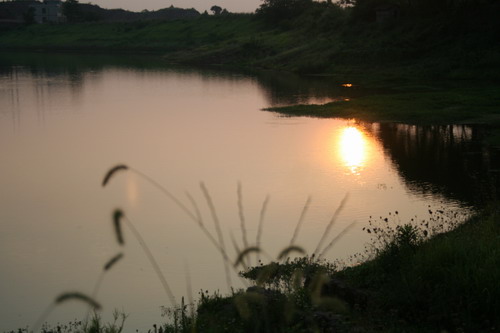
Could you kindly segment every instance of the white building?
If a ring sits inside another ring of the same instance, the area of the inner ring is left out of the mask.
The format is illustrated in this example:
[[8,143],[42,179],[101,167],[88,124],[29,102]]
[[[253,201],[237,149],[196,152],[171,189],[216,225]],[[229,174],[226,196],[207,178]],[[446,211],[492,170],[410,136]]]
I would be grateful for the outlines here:
[[31,6],[35,10],[34,14],[34,18],[37,23],[60,22],[64,21],[64,17],[62,13],[62,0],[44,0],[43,2],[37,3]]

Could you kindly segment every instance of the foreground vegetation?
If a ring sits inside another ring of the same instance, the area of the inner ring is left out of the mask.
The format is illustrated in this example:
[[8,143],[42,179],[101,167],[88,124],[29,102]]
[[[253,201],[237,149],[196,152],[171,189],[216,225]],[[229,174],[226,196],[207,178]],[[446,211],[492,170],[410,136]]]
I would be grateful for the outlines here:
[[392,229],[384,226],[377,228],[382,245],[375,248],[372,259],[361,265],[340,270],[334,265],[308,257],[251,268],[240,275],[255,282],[256,286],[226,297],[216,294],[202,296],[195,313],[189,314],[185,307],[175,311],[176,321],[164,327],[167,332],[401,332],[496,332],[500,327],[500,291],[498,287],[500,251],[498,244],[500,233],[500,213],[495,209],[474,217],[451,232],[438,234],[429,238],[429,227],[416,227],[409,224]]
[[[400,332],[496,332],[500,327],[500,289],[497,284],[500,279],[500,212],[497,204],[486,208],[471,217],[443,210],[429,211],[429,217],[425,220],[400,222],[397,211],[390,213],[388,217],[370,220],[364,230],[373,236],[371,244],[364,254],[356,255],[350,263],[328,262],[320,258],[342,232],[325,248],[320,241],[314,254],[290,259],[291,255],[304,254],[304,249],[293,244],[283,250],[275,261],[251,267],[247,258],[262,251],[254,245],[241,250],[233,264],[235,268],[241,267],[240,276],[250,281],[252,286],[224,295],[202,291],[196,304],[172,301],[173,306],[162,311],[168,322],[160,326],[153,325],[154,332]],[[160,190],[199,225],[220,252],[224,260],[230,260],[224,248],[194,214],[167,190],[146,175],[125,165],[118,165],[108,171],[102,183],[105,187],[117,173],[133,172]],[[124,232],[131,232],[139,242],[162,283],[168,295],[171,291],[152,254],[129,218],[120,210],[116,210],[112,218],[118,245],[124,246]],[[44,327],[42,332],[122,332],[126,315],[115,314],[115,323],[103,324],[97,315],[88,322],[78,322],[54,328]],[[94,309],[100,308],[94,298],[104,275],[100,275],[91,298],[79,293],[63,294],[56,299],[54,305],[73,299],[85,302]],[[104,267],[103,274],[110,269],[124,256],[120,253],[108,261]],[[341,203],[330,223],[334,223],[336,214],[343,208]]]
[[[367,261],[359,266],[346,267],[309,257],[302,257],[246,268],[239,275],[253,282],[254,286],[225,295],[217,293],[202,292],[196,304],[185,304],[183,300],[177,307],[163,309],[169,323],[152,327],[153,332],[362,332],[497,332],[500,328],[500,289],[497,284],[500,279],[500,247],[500,211],[495,207],[486,210],[448,232],[442,232],[453,227],[453,217],[445,219],[442,215],[419,224],[404,224],[391,228],[384,220],[371,221],[370,230],[375,236]],[[95,332],[110,333],[124,330],[125,315],[115,314],[115,322],[105,325],[97,314],[88,322],[76,322],[56,327],[44,327],[42,332]]]

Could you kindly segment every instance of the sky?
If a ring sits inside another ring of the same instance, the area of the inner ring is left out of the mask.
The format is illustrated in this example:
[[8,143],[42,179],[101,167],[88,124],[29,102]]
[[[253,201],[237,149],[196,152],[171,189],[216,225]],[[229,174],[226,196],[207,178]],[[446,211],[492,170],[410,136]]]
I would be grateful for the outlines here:
[[116,8],[120,8],[133,11],[141,11],[145,9],[150,10],[155,10],[172,6],[180,8],[194,8],[202,13],[205,9],[210,12],[210,8],[215,5],[225,8],[230,12],[254,12],[262,2],[261,0],[80,0],[79,3],[90,3],[95,4],[103,8],[113,9]]

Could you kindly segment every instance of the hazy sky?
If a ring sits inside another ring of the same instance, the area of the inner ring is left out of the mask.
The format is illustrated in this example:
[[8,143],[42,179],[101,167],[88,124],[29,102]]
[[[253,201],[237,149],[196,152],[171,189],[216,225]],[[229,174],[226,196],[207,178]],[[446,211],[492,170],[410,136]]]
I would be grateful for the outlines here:
[[92,3],[104,8],[121,8],[134,11],[140,11],[144,9],[153,10],[169,7],[172,5],[179,8],[194,8],[201,12],[205,10],[209,10],[213,5],[217,5],[231,12],[252,12],[263,2],[260,0],[80,0],[79,3]]

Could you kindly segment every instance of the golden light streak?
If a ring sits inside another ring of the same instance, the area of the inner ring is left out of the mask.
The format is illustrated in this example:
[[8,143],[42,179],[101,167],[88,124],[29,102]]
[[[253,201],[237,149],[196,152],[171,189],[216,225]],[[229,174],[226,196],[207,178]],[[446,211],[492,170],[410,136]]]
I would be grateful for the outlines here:
[[132,206],[136,206],[138,199],[139,192],[137,184],[137,180],[135,176],[129,173],[127,174],[126,189],[126,194],[128,201]]

